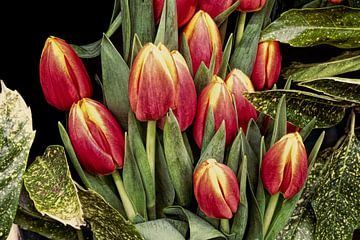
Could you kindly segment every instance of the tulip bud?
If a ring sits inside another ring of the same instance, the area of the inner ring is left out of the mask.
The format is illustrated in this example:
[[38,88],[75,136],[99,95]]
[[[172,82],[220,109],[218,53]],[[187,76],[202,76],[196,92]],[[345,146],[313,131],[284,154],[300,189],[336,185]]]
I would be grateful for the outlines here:
[[344,1],[342,0],[328,0],[329,3],[337,5],[335,4],[340,4]]
[[195,170],[193,176],[194,190],[194,194],[200,208],[207,216],[211,218],[230,219],[237,210],[240,199],[240,191],[237,179],[233,171],[227,166],[221,163],[218,163],[214,158],[201,162]]
[[178,82],[176,68],[174,61],[169,50],[164,45],[160,44],[156,46],[150,43],[142,48],[135,59],[130,72],[129,83],[129,98],[131,109],[135,114],[137,119],[141,121],[151,121],[163,118],[170,108],[174,109]]
[[184,33],[189,46],[190,53],[192,61],[193,72],[195,75],[202,61],[208,67],[209,67],[211,60],[212,55],[216,47],[216,53],[215,63],[214,74],[218,73],[221,64],[222,58],[222,45],[220,33],[218,28],[216,24],[212,18],[206,12],[199,10],[193,17],[184,30],[183,34]]
[[68,125],[69,131],[69,135],[76,154],[82,166],[89,172],[99,175],[105,175],[113,173],[116,168],[122,168],[124,159],[124,135],[120,127],[113,116],[108,109],[100,103],[94,100],[88,98],[84,98],[71,106]]
[[237,10],[244,12],[255,12],[261,10],[264,6],[266,2],[266,0],[241,0],[240,3],[240,4]]
[[223,121],[225,121],[226,137],[226,144],[230,144],[233,140],[237,134],[236,113],[232,102],[232,98],[230,93],[226,86],[224,81],[218,76],[214,76],[212,81],[203,89],[198,99],[197,110],[193,129],[194,138],[197,145],[201,148],[203,139],[205,124],[206,124],[209,107],[211,107],[214,115],[215,125],[215,131],[217,131]]
[[[178,25],[179,28],[186,24],[191,18],[194,14],[196,9],[197,1],[198,0],[176,0],[177,15]],[[161,16],[163,9],[164,4],[164,0],[153,0],[154,15],[155,19],[155,23],[157,24],[160,22]]]
[[225,0],[221,1],[217,0],[199,0],[198,3],[199,8],[204,11],[208,13],[212,18],[214,18],[229,8],[235,1],[233,0]]
[[241,94],[244,92],[254,92],[254,88],[249,78],[241,71],[237,69],[235,69],[230,72],[225,81],[227,87],[234,96],[238,119],[238,126],[242,128],[244,132],[246,132],[248,124],[251,119],[257,119],[258,114],[256,110],[252,104]]
[[304,185],[308,174],[308,169],[307,154],[299,132],[291,133],[284,136],[270,148],[263,158],[261,169],[261,175],[264,187],[272,195],[281,192],[284,196],[285,199],[290,199],[299,192]]
[[279,43],[278,41],[266,41],[264,42],[260,42],[258,46],[257,54],[252,73],[251,80],[256,90],[271,89],[278,80],[280,74],[281,68],[281,58],[282,60]]
[[51,105],[60,110],[66,111],[71,108],[72,104],[85,97],[92,97],[92,87],[91,82],[84,65],[81,60],[76,54],[72,47],[63,40],[55,37],[49,37],[46,41],[41,56],[39,69],[40,71],[40,81],[43,92],[47,102]]

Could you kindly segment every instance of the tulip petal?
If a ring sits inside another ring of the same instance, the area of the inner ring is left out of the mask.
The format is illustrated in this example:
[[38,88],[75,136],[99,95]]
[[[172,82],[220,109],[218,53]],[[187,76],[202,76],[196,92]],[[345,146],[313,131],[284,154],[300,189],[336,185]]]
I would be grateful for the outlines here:
[[281,67],[281,58],[279,42],[275,41],[271,41],[268,47],[267,51],[268,51],[267,55],[266,74],[267,78],[266,83],[266,87],[267,89],[271,89],[273,85],[277,82],[280,75]]
[[218,164],[217,167],[217,173],[218,183],[220,187],[223,194],[225,200],[227,204],[234,214],[237,210],[240,199],[240,195],[239,184],[235,175],[231,169],[225,165],[222,165]]

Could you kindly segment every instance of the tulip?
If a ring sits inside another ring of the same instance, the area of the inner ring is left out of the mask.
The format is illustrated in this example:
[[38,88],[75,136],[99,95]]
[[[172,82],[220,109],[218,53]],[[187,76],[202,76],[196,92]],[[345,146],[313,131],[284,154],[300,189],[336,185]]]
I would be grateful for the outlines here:
[[63,40],[55,37],[49,37],[46,41],[41,56],[39,69],[40,71],[40,82],[46,101],[51,105],[60,110],[66,111],[71,108],[72,104],[85,97],[92,97],[92,87],[90,79],[84,65],[81,60],[76,54],[72,47]]
[[199,8],[204,11],[208,13],[212,18],[214,18],[229,8],[235,1],[233,0],[226,0],[222,1],[216,0],[199,0],[198,3]]
[[[197,0],[176,0],[177,16],[178,23],[178,27],[181,27],[187,23],[195,13],[197,2]],[[161,16],[163,9],[164,4],[164,0],[153,0],[154,15],[155,19],[155,23],[157,24],[160,22]]]
[[129,81],[129,98],[131,109],[135,114],[137,119],[141,121],[155,121],[164,117],[170,108],[175,109],[175,97],[176,95],[178,82],[176,68],[174,61],[169,50],[164,45],[160,44],[156,46],[150,43],[142,48],[135,59],[131,69]]
[[328,0],[329,3],[334,4],[340,4],[344,1],[342,0]]
[[199,165],[195,170],[193,176],[194,194],[200,208],[207,216],[211,218],[230,219],[237,210],[240,199],[240,191],[237,179],[233,171],[227,166],[221,163],[219,163],[214,159],[208,159],[199,164]]
[[244,12],[255,12],[261,10],[264,6],[266,2],[266,0],[241,0],[239,5],[238,10]]
[[261,175],[264,187],[272,195],[281,192],[284,196],[285,199],[290,199],[300,191],[306,181],[308,169],[307,154],[299,132],[294,133],[291,133],[284,136],[270,148],[263,158],[261,169]]
[[69,131],[69,135],[76,154],[82,166],[89,172],[98,175],[107,175],[113,173],[116,168],[122,168],[124,160],[124,136],[123,132],[113,116],[108,109],[100,103],[94,100],[88,98],[84,98],[71,106],[68,125]]
[[209,107],[211,107],[214,116],[215,124],[215,131],[217,131],[223,121],[225,121],[226,137],[226,144],[230,144],[236,136],[237,130],[236,118],[236,114],[235,110],[233,106],[231,94],[227,88],[224,81],[218,76],[214,76],[212,81],[203,89],[198,99],[197,110],[193,129],[194,138],[197,145],[201,148],[203,139],[205,124],[206,124]]
[[281,66],[281,55],[279,43],[278,41],[266,41],[264,42],[260,42],[258,46],[257,54],[252,73],[251,80],[256,90],[271,89],[278,79],[280,74]]
[[211,61],[212,54],[216,49],[215,56],[215,63],[214,74],[217,74],[220,68],[221,63],[222,59],[222,45],[220,33],[218,28],[216,24],[212,18],[205,11],[199,10],[193,17],[184,30],[184,34],[188,44],[192,61],[193,72],[195,75],[202,61],[208,68]]
[[230,72],[225,81],[227,87],[234,96],[238,119],[238,126],[242,128],[244,132],[246,132],[248,124],[251,119],[257,119],[258,114],[256,110],[252,104],[241,94],[244,92],[254,92],[254,88],[249,78],[240,70],[235,69]]

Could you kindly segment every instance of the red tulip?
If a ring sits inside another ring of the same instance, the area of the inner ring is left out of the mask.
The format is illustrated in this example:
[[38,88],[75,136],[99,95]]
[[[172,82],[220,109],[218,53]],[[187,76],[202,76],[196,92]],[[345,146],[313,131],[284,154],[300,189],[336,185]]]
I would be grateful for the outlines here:
[[178,81],[175,63],[169,50],[164,45],[160,44],[156,46],[150,43],[142,48],[135,59],[131,69],[129,81],[129,99],[131,108],[139,121],[151,121],[160,119],[164,117],[170,108],[175,109],[176,105],[175,104]]
[[328,0],[329,3],[334,4],[340,4],[344,1],[342,0]]
[[228,88],[233,95],[235,100],[238,119],[238,125],[242,128],[244,132],[246,132],[248,124],[251,119],[257,119],[258,114],[256,110],[252,104],[241,94],[244,92],[254,92],[254,88],[249,78],[241,71],[237,69],[235,69],[230,72],[225,81]]
[[[178,22],[178,26],[179,28],[186,24],[191,18],[194,14],[196,9],[197,1],[198,0],[176,0],[177,14]],[[164,4],[164,0],[153,0],[155,22],[157,25],[160,21],[163,8]]]
[[278,41],[266,41],[264,42],[260,42],[258,46],[257,54],[253,70],[251,77],[251,80],[256,90],[271,89],[278,80],[280,74],[281,68],[281,58],[282,60],[279,43]]
[[51,105],[60,110],[66,111],[71,108],[72,104],[85,97],[92,97],[92,87],[91,82],[84,65],[81,60],[76,54],[72,47],[63,40],[55,37],[49,37],[46,41],[41,56],[39,69],[40,71],[40,81],[43,92],[47,102]]
[[189,46],[190,53],[192,60],[193,73],[196,73],[202,61],[208,67],[209,67],[211,60],[212,55],[214,51],[214,46],[216,49],[216,53],[214,74],[218,73],[221,64],[222,56],[222,45],[220,33],[218,28],[216,24],[212,18],[206,12],[199,10],[193,17],[184,30],[183,34],[184,33]]
[[199,0],[198,3],[199,8],[204,11],[208,13],[212,18],[214,18],[229,8],[235,1],[233,0],[225,0],[221,1],[217,0]]
[[239,5],[238,10],[244,12],[253,12],[261,10],[264,6],[266,2],[266,0],[241,0]]
[[291,133],[284,136],[270,148],[263,158],[261,169],[261,175],[264,187],[272,195],[281,192],[286,199],[290,199],[300,191],[304,185],[308,174],[308,169],[307,154],[299,132],[294,133]]
[[194,194],[200,208],[209,218],[231,219],[233,215],[237,210],[240,199],[240,191],[237,179],[233,171],[227,166],[218,162],[214,159],[210,159],[202,162],[195,170],[193,176],[194,190]]
[[237,133],[236,114],[235,110],[233,106],[232,99],[230,92],[227,88],[224,81],[220,77],[214,76],[212,81],[203,89],[198,99],[197,110],[193,129],[194,139],[197,144],[201,149],[203,138],[205,125],[209,109],[211,107],[214,115],[215,125],[215,131],[217,131],[223,121],[225,121],[226,135],[226,144],[230,144],[233,140]]
[[72,106],[70,112],[68,125],[69,129],[69,135],[76,154],[82,166],[89,172],[99,175],[105,175],[113,173],[116,168],[122,168],[124,160],[124,136],[123,132],[113,116],[108,109],[100,103],[94,100],[88,98],[84,98]]

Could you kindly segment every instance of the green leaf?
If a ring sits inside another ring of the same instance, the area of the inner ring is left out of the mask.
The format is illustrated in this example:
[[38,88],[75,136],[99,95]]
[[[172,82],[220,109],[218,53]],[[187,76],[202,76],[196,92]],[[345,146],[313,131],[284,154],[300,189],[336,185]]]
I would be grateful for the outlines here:
[[251,119],[248,124],[248,125],[246,133],[246,137],[249,143],[255,154],[258,158],[260,157],[260,153],[261,149],[260,148],[262,136],[259,128],[254,119]]
[[247,170],[249,181],[249,185],[254,193],[255,194],[256,193],[256,189],[258,185],[259,167],[259,157],[257,156],[256,155],[249,142],[242,132],[241,141],[241,149],[242,159],[247,158],[248,162],[248,170]]
[[101,60],[103,79],[103,86],[105,101],[109,109],[115,116],[120,123],[125,129],[127,126],[127,115],[129,110],[128,89],[128,81],[130,72],[128,66],[109,39],[104,35],[101,45]]
[[360,51],[347,51],[342,54],[325,62],[319,63],[315,63],[305,64],[296,62],[291,64],[291,65],[283,70],[282,74],[286,79],[290,79],[296,82],[300,82],[309,80],[335,76],[338,75],[359,70],[360,70]]
[[97,40],[97,41],[87,44],[83,45],[79,45],[71,44],[71,46],[79,57],[82,58],[94,58],[100,55],[101,44],[101,40]]
[[218,26],[219,26],[228,19],[229,16],[237,9],[240,4],[240,1],[236,1],[227,9],[215,17],[214,20]]
[[188,68],[192,76],[194,76],[195,73],[193,73],[192,62],[190,51],[186,37],[184,33],[183,32],[181,36],[181,40],[180,45],[181,43],[180,51],[182,55],[186,61]]
[[158,28],[158,30],[155,41],[155,44],[163,43],[169,50],[177,50],[178,46],[178,26],[177,17],[176,0],[164,0],[164,5],[162,13],[160,22]]
[[236,68],[242,70],[247,76],[251,75],[256,56],[259,41],[261,32],[265,19],[269,17],[274,4],[275,0],[267,0],[264,8],[260,11],[254,13],[248,23],[246,27],[241,41],[239,46],[235,49],[230,60],[230,64],[231,68]]
[[199,96],[201,92],[208,84],[211,80],[209,77],[208,73],[209,71],[204,62],[202,62],[195,75],[194,79],[194,83],[197,91],[197,95]]
[[27,170],[24,176],[24,185],[29,194],[30,198],[34,201],[35,207],[41,214],[46,215],[66,225],[69,225],[77,229],[84,225],[83,213],[80,202],[78,197],[76,188],[71,177],[70,171],[68,166],[64,149],[62,146],[49,146],[45,151],[43,156],[37,157]]
[[227,43],[224,49],[223,54],[222,60],[220,68],[218,75],[220,78],[224,79],[226,78],[228,66],[231,55],[233,43],[233,35],[231,34],[228,39]]
[[359,94],[360,88],[360,79],[341,78],[337,77],[326,77],[328,78],[310,80],[310,81],[301,82],[299,85],[325,94],[336,99],[348,101],[356,103],[357,105],[360,104],[360,98]]
[[215,121],[213,111],[211,106],[209,106],[204,129],[203,138],[201,149],[201,153],[203,153],[206,149],[211,140],[215,134]]
[[134,36],[132,48],[131,59],[130,65],[132,65],[133,61],[134,61],[138,53],[141,49],[143,47],[141,42],[136,33]]
[[311,9],[292,9],[284,13],[264,30],[261,37],[261,41],[273,40],[277,40],[283,43],[287,43],[295,47],[307,47],[322,44],[327,44],[341,48],[356,48],[360,47],[360,43],[358,40],[360,36],[360,10],[343,6]]
[[145,44],[149,42],[153,42],[155,34],[155,26],[153,12],[153,5],[152,0],[130,0],[129,3],[131,18],[131,23],[132,35],[137,34],[142,43]]
[[189,206],[191,202],[193,190],[192,189],[192,180],[193,166],[192,161],[189,155],[183,140],[180,128],[176,119],[174,115],[171,110],[167,116],[164,127],[163,137],[166,160],[167,165],[171,179],[173,185],[175,190],[177,203],[182,206]]
[[98,240],[119,239],[127,239],[131,240],[144,239],[131,223],[125,220],[123,216],[113,208],[109,205],[106,202],[102,197],[95,192],[91,190],[87,191],[78,186],[78,193],[81,203],[83,207],[84,215],[85,220],[90,223],[91,229],[95,238]]
[[242,135],[240,131],[239,131],[231,146],[226,163],[227,166],[229,167],[236,173],[238,172],[241,156],[241,139]]
[[335,125],[341,121],[345,113],[345,108],[349,107],[350,105],[340,101],[327,97],[307,92],[292,90],[272,90],[268,91],[251,93],[244,93],[243,95],[254,105],[257,110],[269,115],[273,118],[275,118],[276,111],[275,110],[280,99],[284,94],[286,95],[287,115],[288,121],[301,128],[306,126],[315,116],[317,120],[315,128],[327,128]]
[[52,221],[48,221],[30,216],[20,211],[18,211],[15,218],[14,223],[18,225],[21,229],[29,231],[34,232],[49,239],[56,240],[61,240],[65,239],[72,240],[77,240],[76,230],[68,226],[64,226],[64,225],[58,222]]
[[311,132],[314,128],[316,124],[316,117],[314,117],[305,127],[301,129],[300,134],[303,140],[304,142],[310,134]]
[[315,212],[317,221],[316,228],[316,234],[315,239],[352,239],[353,231],[358,228],[360,219],[360,142],[356,137],[354,132],[355,124],[355,114],[352,112],[350,132],[344,141],[340,146],[333,154],[323,175],[317,189],[317,193],[312,201],[312,205]]
[[185,239],[181,233],[170,223],[165,219],[157,219],[157,220],[145,222],[145,223],[136,224],[135,226],[139,232],[143,235],[146,240],[148,240],[169,239],[169,237],[173,240],[185,240]]
[[286,107],[286,97],[284,94],[280,99],[277,107],[275,119],[273,127],[273,131],[270,143],[270,147],[276,142],[281,139],[282,136],[286,135],[287,130],[287,126]]
[[359,8],[360,6],[360,0],[348,0],[350,6],[352,7]]
[[123,54],[125,62],[128,62],[130,55],[130,51],[132,31],[130,11],[129,4],[129,0],[120,0],[121,12],[123,14],[122,29],[122,40]]
[[0,81],[1,86],[0,99],[0,239],[6,239],[15,216],[22,184],[22,178],[25,170],[30,148],[34,139],[35,133],[32,128],[32,121],[31,112],[21,96],[17,91],[13,91],[7,88],[4,83]]
[[190,240],[207,239],[226,239],[226,237],[219,231],[210,224],[193,213],[179,206],[173,206],[165,209],[164,208],[164,212],[169,218],[173,218],[185,221],[187,221],[189,225],[190,231]]

